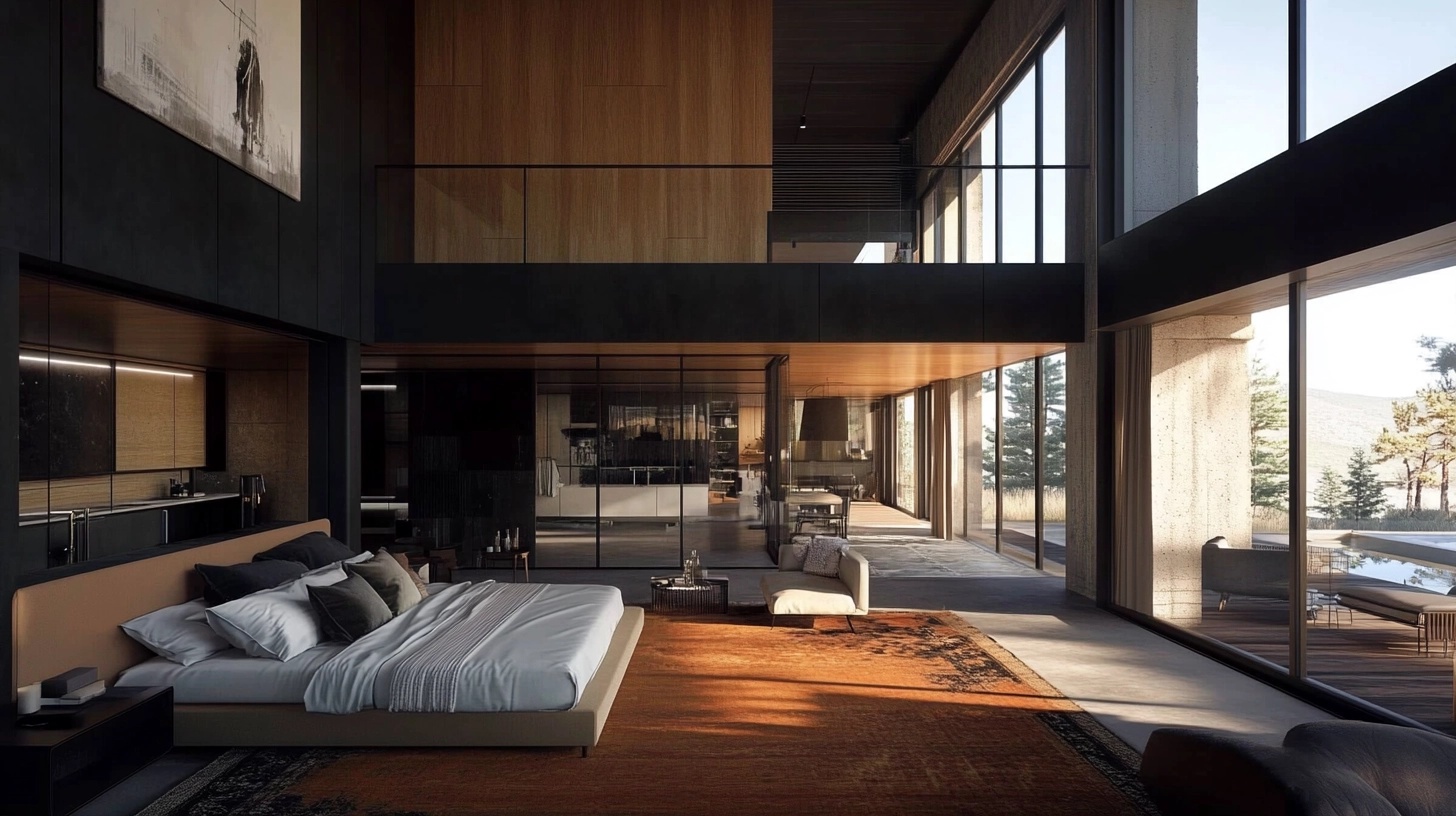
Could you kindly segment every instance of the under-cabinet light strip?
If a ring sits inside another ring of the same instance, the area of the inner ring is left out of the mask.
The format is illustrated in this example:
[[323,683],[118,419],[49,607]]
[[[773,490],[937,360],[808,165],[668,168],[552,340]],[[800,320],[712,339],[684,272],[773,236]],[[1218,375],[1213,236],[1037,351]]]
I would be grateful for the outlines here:
[[187,372],[147,368],[116,364],[115,369],[119,371],[123,371],[170,376],[181,378],[192,378],[194,374]]
[[361,384],[361,391],[397,391],[397,385],[393,384]]
[[76,360],[52,358],[40,356],[21,354],[19,360],[27,362],[32,362],[68,366],[102,369],[110,369],[111,365],[107,364]]
[[[22,354],[18,356],[20,361],[66,366],[81,367],[99,369],[111,369],[113,364]],[[115,370],[169,376],[181,378],[191,378],[195,376],[190,372],[167,370],[115,364]]]

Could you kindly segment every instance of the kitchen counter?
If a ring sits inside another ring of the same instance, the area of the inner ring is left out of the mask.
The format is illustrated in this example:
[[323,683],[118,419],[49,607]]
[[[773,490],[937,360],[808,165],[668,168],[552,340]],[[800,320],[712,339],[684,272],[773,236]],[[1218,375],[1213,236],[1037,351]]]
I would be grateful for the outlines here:
[[[121,503],[107,508],[92,508],[90,514],[92,518],[142,511],[162,509],[211,501],[239,498],[239,493],[209,493],[204,495],[184,496]],[[64,511],[52,511],[48,513],[21,514],[19,526],[23,527],[68,521],[71,514]],[[76,509],[78,519],[81,508]]]

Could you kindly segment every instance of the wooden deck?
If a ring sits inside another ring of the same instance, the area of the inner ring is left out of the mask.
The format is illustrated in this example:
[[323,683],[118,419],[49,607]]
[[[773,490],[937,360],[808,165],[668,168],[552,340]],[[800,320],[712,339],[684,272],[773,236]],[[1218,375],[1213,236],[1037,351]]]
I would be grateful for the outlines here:
[[[1309,677],[1450,734],[1456,734],[1453,718],[1453,660],[1456,650],[1443,657],[1441,643],[1436,643],[1429,655],[1417,651],[1416,628],[1374,617],[1357,610],[1339,609],[1337,622],[1322,614],[1318,620],[1307,624],[1307,660]],[[1222,613],[1217,609],[1218,595],[1209,591],[1205,596],[1203,620],[1192,629],[1285,667],[1288,662],[1288,606],[1286,601],[1233,596]],[[1311,586],[1322,587],[1311,575]]]

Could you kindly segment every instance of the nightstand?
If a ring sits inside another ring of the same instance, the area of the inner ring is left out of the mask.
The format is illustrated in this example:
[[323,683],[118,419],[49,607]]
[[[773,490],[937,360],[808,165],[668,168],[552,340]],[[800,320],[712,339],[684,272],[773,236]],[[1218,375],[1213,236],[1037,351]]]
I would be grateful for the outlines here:
[[173,746],[173,696],[171,687],[120,687],[79,708],[76,721],[71,727],[50,729],[19,728],[11,724],[0,731],[0,766],[5,768],[9,781],[3,795],[3,812],[58,816],[71,812],[168,752]]

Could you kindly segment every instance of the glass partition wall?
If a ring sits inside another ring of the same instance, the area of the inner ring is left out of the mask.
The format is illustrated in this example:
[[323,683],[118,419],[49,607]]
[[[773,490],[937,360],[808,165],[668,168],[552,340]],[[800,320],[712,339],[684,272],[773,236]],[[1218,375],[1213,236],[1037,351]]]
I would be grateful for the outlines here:
[[667,568],[679,565],[684,555],[696,550],[707,568],[766,566],[765,521],[764,362],[759,358],[603,357],[591,371],[538,371],[536,441],[539,482],[536,501],[537,565],[544,568]]

